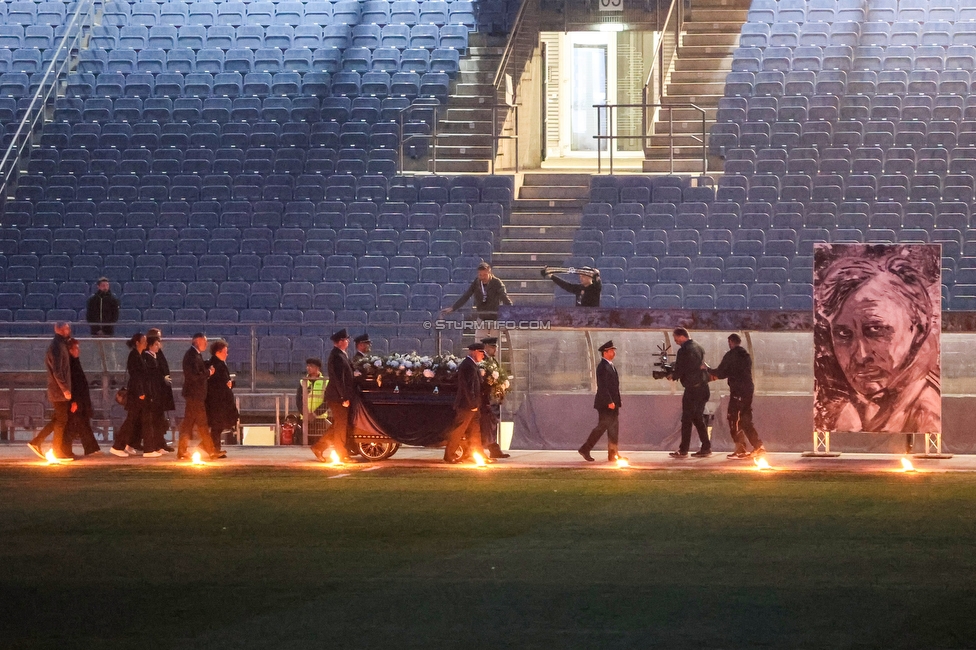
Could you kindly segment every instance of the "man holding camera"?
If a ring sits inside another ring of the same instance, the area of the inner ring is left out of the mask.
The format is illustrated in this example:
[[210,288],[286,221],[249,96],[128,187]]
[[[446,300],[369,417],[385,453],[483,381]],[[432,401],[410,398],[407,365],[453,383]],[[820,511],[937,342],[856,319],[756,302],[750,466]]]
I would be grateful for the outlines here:
[[[727,458],[744,459],[765,455],[765,449],[752,421],[752,405],[754,390],[751,355],[741,346],[741,337],[734,332],[728,338],[729,350],[718,367],[710,371],[710,380],[728,379],[730,398],[727,416],[732,439],[735,444],[735,449]],[[746,438],[753,447],[753,452],[746,451]]]
[[696,428],[701,442],[700,450],[691,455],[695,457],[707,457],[711,455],[711,445],[704,419],[704,409],[710,397],[708,370],[704,364],[704,349],[691,339],[686,329],[677,327],[673,332],[674,342],[680,346],[677,352],[674,367],[668,378],[674,381],[680,381],[684,389],[682,400],[681,435],[681,442],[678,450],[669,454],[673,458],[687,458],[690,445],[692,425]]

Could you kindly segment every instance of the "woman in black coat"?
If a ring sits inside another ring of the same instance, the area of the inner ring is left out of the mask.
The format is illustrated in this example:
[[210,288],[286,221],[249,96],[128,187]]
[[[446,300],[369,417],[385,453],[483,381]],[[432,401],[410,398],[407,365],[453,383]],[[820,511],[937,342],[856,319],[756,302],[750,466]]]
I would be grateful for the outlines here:
[[127,343],[130,351],[127,361],[128,382],[125,408],[127,412],[126,418],[121,427],[115,432],[114,443],[110,451],[114,456],[127,457],[136,453],[131,444],[140,435],[147,435],[152,426],[150,409],[151,395],[150,379],[142,354],[146,347],[146,335],[137,332]]
[[148,430],[144,429],[143,435],[144,457],[159,457],[165,453],[165,445],[164,438],[167,422],[164,409],[166,405],[166,396],[168,387],[164,374],[165,370],[161,366],[157,357],[161,344],[160,339],[154,336],[148,336],[146,340],[146,349],[142,355],[147,371],[150,397],[148,403],[151,425]]
[[76,438],[80,439],[86,456],[101,451],[91,426],[91,419],[94,413],[88,382],[80,361],[80,342],[72,337],[68,342],[68,348],[70,356],[70,363],[72,394],[66,433],[64,437],[66,448],[56,453],[64,457],[72,456],[71,441]]
[[239,417],[233,393],[233,382],[226,364],[229,351],[226,342],[217,340],[210,346],[211,356],[208,364],[215,370],[208,380],[207,394],[205,403],[208,421],[211,431],[215,453],[221,457],[225,455],[221,448],[221,436],[222,432],[236,427]]

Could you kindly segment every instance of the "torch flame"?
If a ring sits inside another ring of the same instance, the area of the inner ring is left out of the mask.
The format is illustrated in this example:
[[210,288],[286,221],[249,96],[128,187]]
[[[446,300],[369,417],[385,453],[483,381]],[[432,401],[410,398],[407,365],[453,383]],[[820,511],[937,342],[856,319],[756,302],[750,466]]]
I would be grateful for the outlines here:
[[625,468],[629,467],[629,461],[625,458],[621,457],[617,457],[616,464],[618,468]]
[[916,470],[910,460],[906,457],[901,458],[902,471],[907,472],[912,472]]
[[756,469],[760,471],[765,470],[771,469],[771,468],[767,460],[763,457],[760,457],[755,460]]
[[332,450],[330,456],[330,464],[334,466],[342,466],[343,463],[335,450]]
[[192,456],[192,465],[206,465],[202,459],[200,451],[195,451]]
[[54,465],[59,463],[58,459],[55,456],[53,450],[49,450],[44,454],[48,465]]
[[472,456],[476,466],[480,468],[486,467],[487,465],[483,456],[477,452],[473,452]]

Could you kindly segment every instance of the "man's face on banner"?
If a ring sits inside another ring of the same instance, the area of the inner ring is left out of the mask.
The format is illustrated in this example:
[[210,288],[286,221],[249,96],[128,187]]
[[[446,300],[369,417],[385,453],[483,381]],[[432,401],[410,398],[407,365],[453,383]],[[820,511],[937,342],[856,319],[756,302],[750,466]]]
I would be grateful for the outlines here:
[[832,343],[837,360],[852,388],[862,395],[871,396],[889,387],[897,376],[910,352],[914,334],[909,302],[897,285],[884,276],[880,276],[866,283],[847,299],[831,323]]

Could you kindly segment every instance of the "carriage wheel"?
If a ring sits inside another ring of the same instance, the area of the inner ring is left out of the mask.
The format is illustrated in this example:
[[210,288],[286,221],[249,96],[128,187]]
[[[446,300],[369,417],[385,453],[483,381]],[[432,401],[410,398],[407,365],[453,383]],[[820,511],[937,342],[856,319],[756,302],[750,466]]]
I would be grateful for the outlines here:
[[399,443],[391,441],[368,440],[356,443],[359,454],[369,461],[379,461],[391,457],[399,448]]

